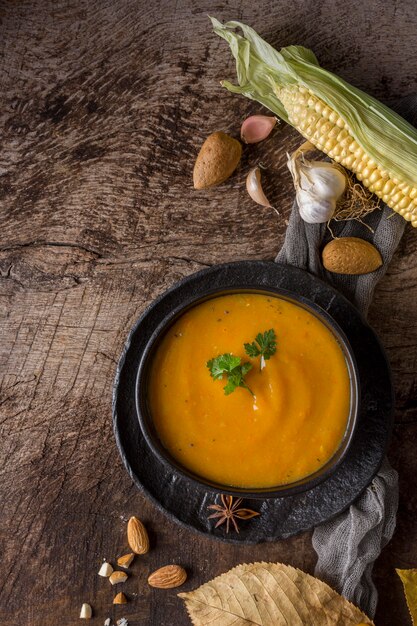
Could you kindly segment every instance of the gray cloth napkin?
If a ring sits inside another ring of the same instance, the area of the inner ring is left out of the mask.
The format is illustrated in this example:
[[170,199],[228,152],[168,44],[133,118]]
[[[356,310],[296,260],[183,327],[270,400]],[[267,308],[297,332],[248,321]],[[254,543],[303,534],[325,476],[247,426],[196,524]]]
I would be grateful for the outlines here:
[[[318,556],[315,575],[326,582],[372,617],[375,613],[378,598],[376,588],[372,580],[372,571],[375,560],[391,538],[395,528],[398,503],[398,475],[385,460],[379,472],[365,492],[344,512],[334,519],[315,528],[312,542]],[[301,219],[295,202],[292,210],[283,247],[276,257],[276,262],[293,265],[305,269],[330,283],[354,303],[366,318],[376,284],[384,274],[404,231],[406,221],[386,206],[368,215],[364,220],[372,231],[358,221],[332,222],[333,233],[339,237],[356,236],[368,240],[378,248],[384,260],[383,266],[375,272],[360,276],[348,276],[333,274],[324,270],[320,260],[320,249],[331,237],[326,225],[308,225]],[[412,124],[417,125],[417,95],[412,94],[399,102],[395,109]]]

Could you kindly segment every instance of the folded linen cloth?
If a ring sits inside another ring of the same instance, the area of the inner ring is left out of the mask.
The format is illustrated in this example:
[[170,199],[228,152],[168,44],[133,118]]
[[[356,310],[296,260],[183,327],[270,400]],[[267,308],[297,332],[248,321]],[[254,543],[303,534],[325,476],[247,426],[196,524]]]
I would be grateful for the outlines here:
[[[398,475],[386,459],[379,472],[370,485],[348,509],[334,519],[315,528],[313,534],[313,546],[318,556],[315,575],[326,582],[372,617],[375,613],[378,597],[376,588],[372,580],[372,571],[375,560],[391,538],[395,528],[398,503]],[[382,267],[373,273],[357,276],[333,274],[324,269],[320,260],[320,248],[332,238],[325,224],[307,224],[301,219],[296,203],[294,203],[287,230],[284,244],[276,258],[276,262],[293,265],[306,270],[329,282],[355,304],[366,318],[377,282],[382,278],[403,234],[406,223],[403,218],[384,205],[381,210],[376,210],[363,220],[370,228],[357,221],[332,222],[332,231],[336,237],[358,236],[373,243],[381,253],[384,262]],[[411,123],[417,126],[417,95],[412,94],[402,100],[393,108]]]

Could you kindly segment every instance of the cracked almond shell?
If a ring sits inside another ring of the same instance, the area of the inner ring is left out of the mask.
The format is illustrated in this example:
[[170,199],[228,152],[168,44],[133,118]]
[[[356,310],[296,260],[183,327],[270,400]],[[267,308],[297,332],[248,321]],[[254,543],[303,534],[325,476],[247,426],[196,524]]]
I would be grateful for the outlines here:
[[377,249],[370,243],[362,239],[354,237],[346,237],[334,239],[325,246],[322,253],[323,264],[326,269],[334,273],[356,275],[366,274],[375,271],[384,264],[381,255]]
[[220,184],[229,178],[238,165],[241,158],[242,150],[242,146],[240,142],[221,131],[217,131],[208,137],[201,148],[195,163],[193,175],[194,189],[203,189]]
[[136,554],[146,554],[149,550],[149,539],[148,534],[145,527],[141,521],[137,517],[132,516],[128,522],[127,533],[128,543],[132,551]]

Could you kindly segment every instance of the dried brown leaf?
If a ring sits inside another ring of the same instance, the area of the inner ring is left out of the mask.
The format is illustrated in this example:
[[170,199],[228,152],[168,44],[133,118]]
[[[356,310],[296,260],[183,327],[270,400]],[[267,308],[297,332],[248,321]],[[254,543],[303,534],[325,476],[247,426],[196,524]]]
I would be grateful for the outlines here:
[[360,624],[373,625],[372,621],[356,607],[321,581],[297,569],[283,564],[259,562],[251,564],[243,564],[203,585],[191,592],[178,594],[185,602],[189,615],[194,626],[230,626],[253,626],[315,626],[319,624],[323,626],[356,626]]
[[396,569],[396,571],[400,578],[403,584],[408,608],[409,610],[413,625],[417,626],[417,569],[410,569],[406,570]]

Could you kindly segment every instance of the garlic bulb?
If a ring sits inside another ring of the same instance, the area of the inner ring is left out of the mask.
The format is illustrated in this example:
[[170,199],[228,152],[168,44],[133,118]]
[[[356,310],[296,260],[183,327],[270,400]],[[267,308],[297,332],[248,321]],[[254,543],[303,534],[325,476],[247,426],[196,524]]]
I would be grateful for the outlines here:
[[253,200],[257,203],[265,207],[272,208],[270,203],[266,197],[263,191],[261,183],[261,168],[258,166],[254,166],[249,172],[246,179],[246,188],[248,193]]
[[244,143],[249,144],[257,143],[267,138],[275,126],[278,121],[276,117],[261,115],[254,115],[245,119],[241,127],[241,139]]
[[336,208],[336,202],[343,193],[346,187],[346,177],[338,166],[328,162],[316,161],[309,161],[298,151],[288,159],[287,164],[293,178],[299,210],[302,219],[308,223],[326,223],[333,215]]
[[311,224],[318,223],[325,223],[333,216],[336,206],[336,202],[332,199],[329,200],[313,199],[309,193],[301,189],[297,193],[297,202],[300,215],[304,221]]

